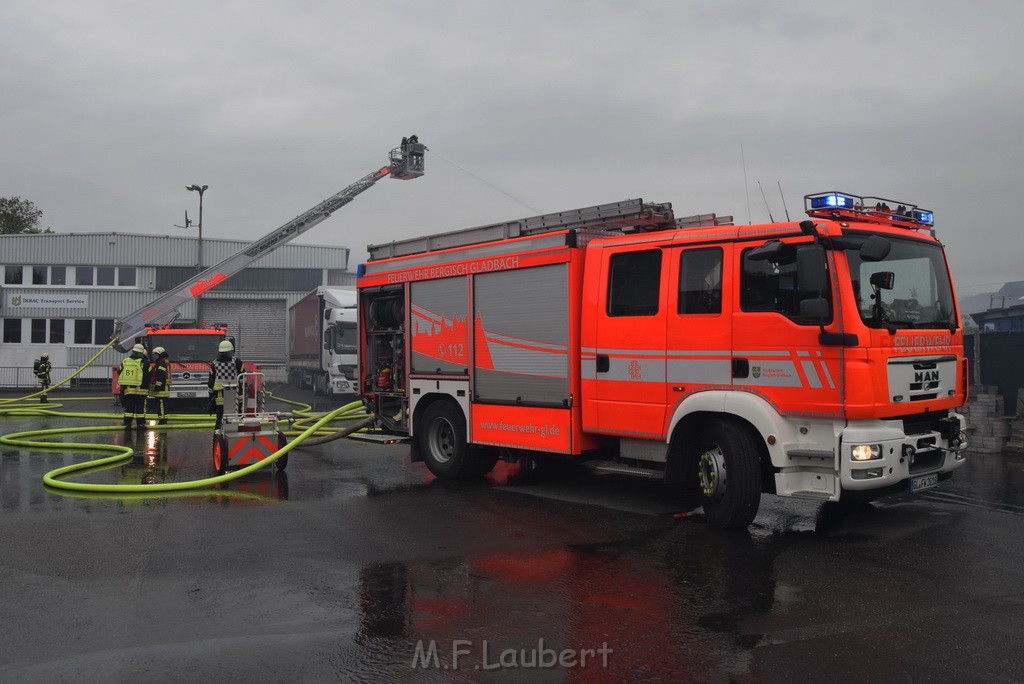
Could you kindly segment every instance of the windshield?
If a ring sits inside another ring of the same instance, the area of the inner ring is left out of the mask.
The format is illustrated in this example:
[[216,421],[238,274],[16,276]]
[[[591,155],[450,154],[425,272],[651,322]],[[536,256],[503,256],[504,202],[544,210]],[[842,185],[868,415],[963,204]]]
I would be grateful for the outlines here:
[[334,325],[335,332],[334,335],[334,353],[339,354],[355,354],[357,350],[356,324],[352,322],[339,322]]
[[958,323],[954,314],[952,290],[942,250],[938,244],[888,237],[892,249],[882,261],[863,262],[857,249],[847,250],[853,288],[862,320],[867,326],[876,328],[896,326],[906,328],[956,328]]
[[178,334],[171,335],[151,334],[149,338],[149,348],[151,349],[161,346],[165,348],[172,363],[203,362],[212,362],[218,357],[218,345],[223,338],[219,335],[200,335]]

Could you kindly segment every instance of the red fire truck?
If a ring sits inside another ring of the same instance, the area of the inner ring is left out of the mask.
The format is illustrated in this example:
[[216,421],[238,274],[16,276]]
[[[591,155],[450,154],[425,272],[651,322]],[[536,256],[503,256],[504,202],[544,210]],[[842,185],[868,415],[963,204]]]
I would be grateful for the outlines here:
[[[184,400],[205,399],[209,398],[208,379],[211,361],[217,357],[219,343],[226,338],[227,330],[225,325],[200,325],[185,323],[174,323],[160,326],[147,326],[144,334],[137,338],[149,352],[161,346],[167,351],[170,362],[171,379],[169,400]],[[117,383],[117,365],[113,369],[113,394],[118,395],[120,389]],[[246,363],[247,371],[257,371],[258,367]]]
[[755,517],[762,492],[829,502],[932,487],[964,463],[965,420],[956,410],[966,402],[968,376],[956,299],[942,244],[935,238],[932,213],[912,204],[833,191],[805,196],[806,220],[739,226],[713,214],[677,219],[670,205],[631,200],[369,247],[370,260],[359,269],[361,387],[384,432],[411,436],[413,457],[442,479],[488,473],[498,459],[561,457],[613,461],[616,468],[698,490],[708,522],[719,527],[746,527]]

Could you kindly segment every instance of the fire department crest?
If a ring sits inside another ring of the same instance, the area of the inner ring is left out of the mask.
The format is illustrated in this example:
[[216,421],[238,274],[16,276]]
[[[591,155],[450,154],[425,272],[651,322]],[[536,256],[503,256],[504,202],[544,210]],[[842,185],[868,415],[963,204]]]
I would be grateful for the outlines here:
[[630,363],[628,367],[628,372],[630,379],[635,380],[639,380],[641,377],[641,369],[640,365],[638,361],[634,359]]
[[752,366],[751,371],[752,369],[752,374],[754,378],[760,378],[761,376],[761,367],[759,366]]
[[12,307],[20,307],[22,303],[22,296],[18,295],[11,298],[11,303]]

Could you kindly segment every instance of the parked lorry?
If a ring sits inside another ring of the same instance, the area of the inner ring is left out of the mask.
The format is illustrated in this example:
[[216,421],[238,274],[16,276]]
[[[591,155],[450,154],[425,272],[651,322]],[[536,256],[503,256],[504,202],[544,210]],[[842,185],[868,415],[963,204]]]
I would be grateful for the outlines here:
[[957,411],[967,400],[968,376],[959,314],[944,249],[935,236],[932,213],[912,204],[829,191],[804,197],[808,220],[737,226],[712,214],[676,220],[671,205],[630,200],[368,247],[370,259],[358,270],[360,386],[383,432],[411,437],[411,453],[441,479],[489,473],[498,459],[597,459],[619,470],[660,479],[698,494],[710,525],[743,528],[753,521],[763,492],[822,501],[850,501],[895,491],[919,492],[949,477],[965,461],[965,419]]
[[290,384],[329,397],[355,396],[358,390],[356,379],[357,359],[357,316],[355,288],[329,287],[320,286],[289,309],[289,331],[288,370]]

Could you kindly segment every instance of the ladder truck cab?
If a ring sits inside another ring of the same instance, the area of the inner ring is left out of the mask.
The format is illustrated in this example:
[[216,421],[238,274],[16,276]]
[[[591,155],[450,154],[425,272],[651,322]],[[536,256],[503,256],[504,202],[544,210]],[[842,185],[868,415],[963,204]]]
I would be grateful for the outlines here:
[[808,220],[741,226],[713,214],[676,219],[670,204],[649,204],[637,199],[373,246],[359,272],[361,388],[384,431],[411,436],[413,457],[442,479],[490,472],[497,460],[557,458],[612,460],[617,469],[655,477],[698,493],[710,525],[743,528],[754,520],[762,492],[823,501],[847,501],[932,487],[965,462],[965,419],[956,410],[966,402],[968,375],[954,290],[942,244],[935,238],[932,213],[913,204],[827,191],[804,197]]
[[[175,321],[166,325],[148,325],[143,335],[134,339],[145,347],[148,354],[161,347],[166,350],[170,364],[171,380],[168,399],[186,401],[209,398],[208,380],[210,364],[217,356],[219,342],[229,338],[234,344],[234,339],[227,336],[227,327],[223,324],[200,325],[185,321]],[[120,390],[117,381],[117,365],[113,369],[113,391],[116,396]],[[247,370],[253,372],[259,369],[254,365],[246,363]]]

